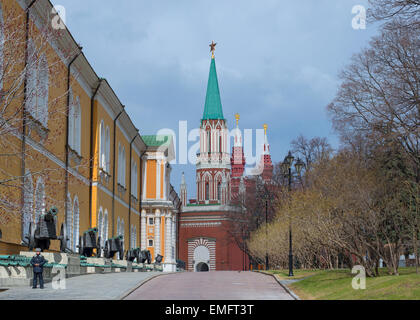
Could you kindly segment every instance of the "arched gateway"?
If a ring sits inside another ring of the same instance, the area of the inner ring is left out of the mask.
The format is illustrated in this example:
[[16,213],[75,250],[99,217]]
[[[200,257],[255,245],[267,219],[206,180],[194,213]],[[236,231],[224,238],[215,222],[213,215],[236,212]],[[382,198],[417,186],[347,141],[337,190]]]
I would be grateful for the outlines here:
[[210,253],[209,249],[206,246],[202,245],[198,245],[194,250],[194,271],[201,272],[205,271],[209,271]]

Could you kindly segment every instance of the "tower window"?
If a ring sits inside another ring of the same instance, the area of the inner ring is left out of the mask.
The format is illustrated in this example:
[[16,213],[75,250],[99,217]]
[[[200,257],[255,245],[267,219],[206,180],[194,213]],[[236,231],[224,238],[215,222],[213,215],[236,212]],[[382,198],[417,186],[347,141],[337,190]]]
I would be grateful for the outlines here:
[[153,247],[154,243],[153,244],[153,239],[149,239],[148,242],[148,247]]
[[211,151],[211,131],[207,131],[207,150],[209,154]]
[[206,182],[205,191],[205,200],[209,200],[209,184],[210,183]]
[[154,218],[149,218],[149,225],[154,225]]

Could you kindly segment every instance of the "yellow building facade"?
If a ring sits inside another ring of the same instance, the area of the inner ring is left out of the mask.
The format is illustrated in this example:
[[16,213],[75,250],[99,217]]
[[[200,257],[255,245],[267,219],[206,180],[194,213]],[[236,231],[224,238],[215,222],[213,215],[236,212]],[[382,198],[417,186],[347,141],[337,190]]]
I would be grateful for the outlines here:
[[[64,226],[68,236],[68,247],[74,252],[78,252],[79,236],[90,228],[97,227],[103,244],[106,239],[119,235],[123,236],[125,250],[139,247],[150,248],[153,258],[158,253],[166,255],[169,251],[175,261],[174,249],[163,250],[155,245],[148,247],[146,239],[150,238],[143,213],[151,209],[151,205],[142,201],[156,199],[169,201],[170,171],[165,169],[168,162],[168,152],[159,153],[152,144],[147,145],[125,110],[124,106],[107,81],[97,75],[67,28],[57,28],[57,16],[49,0],[0,0],[0,40],[4,40],[0,50],[0,75],[1,94],[0,107],[0,179],[0,254],[15,254],[25,250],[31,226],[36,223],[40,216],[54,205],[59,209],[57,232]],[[159,244],[166,244],[165,227],[161,227]],[[59,241],[51,241],[50,251],[59,251]],[[172,208],[179,199],[172,189]],[[161,207],[162,219],[169,214],[168,208]],[[165,147],[167,151],[174,147],[172,141],[168,137],[169,143]],[[158,189],[150,191],[153,186]]]

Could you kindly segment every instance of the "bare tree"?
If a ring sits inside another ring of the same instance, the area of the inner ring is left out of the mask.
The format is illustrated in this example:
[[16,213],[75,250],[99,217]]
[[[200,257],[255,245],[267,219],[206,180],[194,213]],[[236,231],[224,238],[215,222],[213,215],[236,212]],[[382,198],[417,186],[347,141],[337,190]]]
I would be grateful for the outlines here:
[[[26,11],[21,12],[9,7],[0,22],[0,155],[0,223],[7,223],[14,219],[20,221],[21,217],[22,207],[24,201],[16,196],[20,194],[24,195],[33,192],[29,178],[36,182],[36,178],[42,176],[45,183],[59,184],[63,183],[62,174],[52,174],[53,171],[64,171],[60,168],[55,169],[40,165],[45,162],[44,156],[34,150],[27,142],[49,149],[65,131],[65,126],[56,124],[65,124],[67,105],[66,100],[67,94],[66,85],[67,81],[65,61],[75,53],[68,49],[54,46],[62,35],[62,30],[53,29],[48,16],[46,21],[40,25],[34,24],[35,18],[30,13],[28,21]],[[61,204],[65,202],[63,195],[49,193],[45,195],[48,203]],[[17,168],[25,169],[18,172],[12,168]],[[66,150],[63,146],[63,155]]]
[[[385,28],[391,29],[397,26],[402,27],[418,28],[420,25],[420,0],[369,0],[371,7],[368,11],[368,16],[371,21],[382,21],[386,22]],[[393,23],[389,24],[390,21],[393,21]]]
[[370,47],[352,58],[352,63],[340,74],[343,81],[336,98],[328,107],[335,129],[340,133],[342,138],[346,139],[350,132],[358,132],[358,134],[374,136],[378,139],[391,138],[400,144],[411,159],[417,173],[417,181],[420,181],[419,127],[420,123],[420,54],[418,49],[420,45],[420,29],[397,29],[389,31],[382,31],[380,35],[372,40]]
[[291,142],[292,152],[301,158],[305,163],[306,169],[310,169],[313,163],[329,159],[331,155],[333,150],[331,146],[325,137],[315,137],[311,139],[308,139],[301,135],[295,139]]

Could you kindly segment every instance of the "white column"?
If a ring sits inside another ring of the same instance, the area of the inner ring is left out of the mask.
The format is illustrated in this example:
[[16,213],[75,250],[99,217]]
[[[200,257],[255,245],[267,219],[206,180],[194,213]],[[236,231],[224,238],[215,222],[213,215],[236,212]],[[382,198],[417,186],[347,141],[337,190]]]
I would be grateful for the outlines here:
[[146,229],[146,225],[147,221],[146,216],[146,211],[144,210],[142,210],[141,215],[141,250],[146,250],[146,235],[147,237]]
[[155,233],[154,231],[155,236],[154,240],[155,244],[155,251],[153,259],[153,262],[157,255],[161,253],[160,250],[160,219],[161,221],[160,215],[161,217],[159,209],[156,209],[155,216]]
[[172,236],[172,232],[171,217],[170,213],[167,213],[165,217],[166,221],[165,232],[165,262],[167,263],[171,263],[172,261],[171,244]]
[[172,253],[172,261],[175,262],[176,260],[176,212],[173,212],[172,219],[172,239],[171,241],[173,250]]

